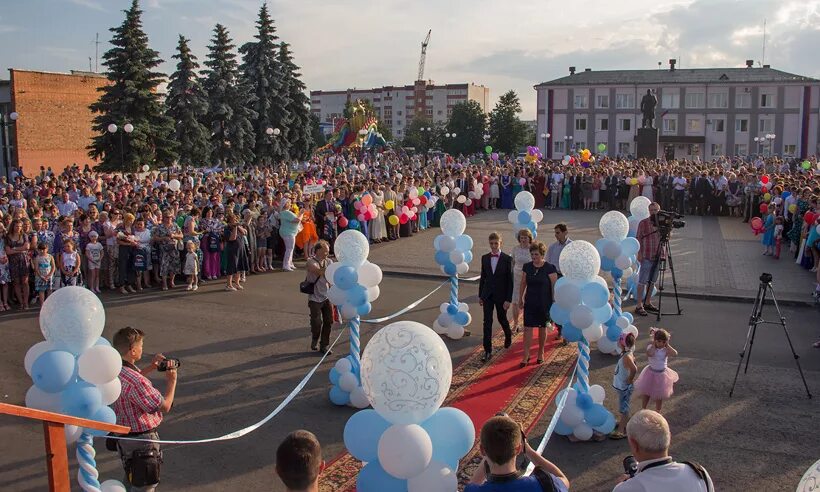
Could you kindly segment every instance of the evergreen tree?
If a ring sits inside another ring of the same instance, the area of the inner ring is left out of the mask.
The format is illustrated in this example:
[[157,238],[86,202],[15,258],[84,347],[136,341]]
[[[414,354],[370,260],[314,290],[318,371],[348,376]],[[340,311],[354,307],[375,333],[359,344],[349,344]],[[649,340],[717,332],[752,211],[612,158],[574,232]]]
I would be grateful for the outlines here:
[[[257,26],[256,41],[244,44],[239,50],[242,55],[241,73],[243,82],[255,97],[251,107],[256,114],[251,121],[255,137],[255,155],[268,157],[277,162],[288,158],[291,138],[290,129],[292,115],[288,111],[288,90],[279,57],[279,49],[273,21],[268,12],[266,2],[260,8]],[[268,136],[267,128],[280,129],[279,136]]]
[[255,138],[251,121],[257,115],[250,107],[254,99],[245,85],[239,83],[236,56],[232,51],[234,46],[225,27],[217,23],[207,57],[204,63],[209,69],[204,72],[205,78],[203,85],[208,97],[208,110],[205,120],[208,127],[211,132],[212,158],[223,164],[235,165],[254,162],[254,152]]
[[279,62],[282,69],[284,85],[283,91],[286,95],[287,103],[285,109],[290,118],[288,132],[288,140],[290,155],[293,159],[305,160],[310,156],[314,147],[310,106],[310,100],[306,92],[306,86],[300,79],[299,67],[293,62],[293,58],[287,43],[283,42],[280,45]]
[[452,111],[447,123],[447,132],[456,134],[456,138],[445,139],[447,152],[454,155],[481,152],[485,146],[483,138],[486,127],[486,115],[478,102],[470,100],[453,106]]
[[172,118],[176,125],[175,138],[179,145],[180,163],[185,165],[204,166],[208,164],[210,156],[210,137],[207,127],[202,124],[208,112],[207,97],[198,78],[196,71],[199,67],[195,57],[191,52],[186,38],[180,35],[176,54],[172,58],[178,59],[177,70],[172,75],[168,87],[168,95],[166,100],[167,114]]
[[[173,139],[173,120],[164,114],[160,98],[155,89],[162,81],[164,74],[153,71],[162,61],[157,52],[149,47],[148,38],[142,29],[141,13],[138,0],[133,0],[130,9],[125,11],[126,17],[119,27],[111,28],[113,47],[103,55],[103,64],[107,69],[106,74],[110,83],[98,89],[102,96],[89,107],[95,115],[92,128],[96,134],[88,148],[89,156],[100,161],[100,169],[107,170],[135,171],[144,164],[172,164],[177,157],[176,144]],[[126,123],[133,126],[133,132],[127,135],[124,131]],[[110,133],[107,129],[111,123],[117,126],[117,133]]]
[[489,117],[489,134],[491,138],[491,145],[499,152],[510,154],[516,154],[520,148],[526,144],[527,136],[527,126],[519,119],[518,114],[522,111],[519,99],[515,91],[511,90],[501,96]]

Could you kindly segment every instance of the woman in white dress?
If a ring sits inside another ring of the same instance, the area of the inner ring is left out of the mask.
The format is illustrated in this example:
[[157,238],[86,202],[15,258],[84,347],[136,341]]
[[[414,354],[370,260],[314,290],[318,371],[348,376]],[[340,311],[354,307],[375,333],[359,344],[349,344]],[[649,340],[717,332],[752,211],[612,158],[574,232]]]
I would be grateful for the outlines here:
[[500,191],[498,181],[497,175],[491,176],[490,193],[490,209],[496,209],[498,205],[498,201],[500,197]]
[[522,307],[518,305],[520,290],[521,280],[523,273],[522,269],[525,264],[532,261],[529,248],[533,240],[532,233],[527,229],[522,229],[517,233],[518,245],[514,247],[512,251],[513,273],[513,280],[512,311],[513,315],[512,326],[517,333],[522,322],[523,311]]
[[652,175],[645,175],[642,187],[642,196],[647,197],[650,201],[654,201],[653,198],[653,185],[654,181]]
[[385,202],[384,196],[383,185],[380,185],[371,192],[373,198],[373,202],[376,206],[377,212],[377,216],[372,220],[370,232],[372,240],[377,243],[381,242],[387,238],[387,232],[385,218],[385,210],[384,206]]

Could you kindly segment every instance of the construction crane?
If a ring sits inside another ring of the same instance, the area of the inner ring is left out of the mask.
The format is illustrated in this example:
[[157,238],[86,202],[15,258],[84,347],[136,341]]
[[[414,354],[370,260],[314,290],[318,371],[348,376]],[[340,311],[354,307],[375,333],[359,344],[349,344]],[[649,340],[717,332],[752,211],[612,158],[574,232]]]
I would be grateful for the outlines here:
[[421,54],[418,69],[418,76],[417,81],[424,81],[424,75],[426,55],[427,47],[429,43],[431,34],[431,28],[428,32],[426,37],[421,46]]

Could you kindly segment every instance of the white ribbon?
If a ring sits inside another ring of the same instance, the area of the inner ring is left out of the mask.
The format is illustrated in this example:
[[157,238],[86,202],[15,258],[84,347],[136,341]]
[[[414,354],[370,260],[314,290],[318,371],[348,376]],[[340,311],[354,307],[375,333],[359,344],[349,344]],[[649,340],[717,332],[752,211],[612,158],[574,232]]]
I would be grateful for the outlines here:
[[[546,431],[536,450],[539,455],[542,455],[549,440],[556,426],[566,402],[567,395],[567,391],[563,391],[560,395],[556,411],[554,414]],[[571,387],[574,378],[577,370],[578,365],[576,364],[572,374],[569,378],[565,390]],[[534,463],[530,462],[525,472],[524,476],[529,476],[534,471],[535,467]]]

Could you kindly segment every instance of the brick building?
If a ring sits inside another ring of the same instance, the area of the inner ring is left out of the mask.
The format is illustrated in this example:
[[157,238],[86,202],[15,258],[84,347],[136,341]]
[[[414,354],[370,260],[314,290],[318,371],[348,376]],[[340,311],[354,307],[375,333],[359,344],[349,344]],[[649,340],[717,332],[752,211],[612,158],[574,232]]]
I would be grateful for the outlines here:
[[10,79],[7,83],[9,101],[0,101],[0,105],[7,113],[17,112],[19,116],[16,122],[8,127],[9,139],[9,149],[3,149],[4,164],[6,155],[10,156],[12,166],[21,167],[26,175],[36,174],[41,166],[50,167],[57,172],[75,163],[81,166],[94,163],[86,148],[90,143],[93,135],[92,126],[93,116],[88,106],[100,97],[97,89],[107,83],[105,76],[97,73],[73,71],[69,73],[62,73],[9,69]]

